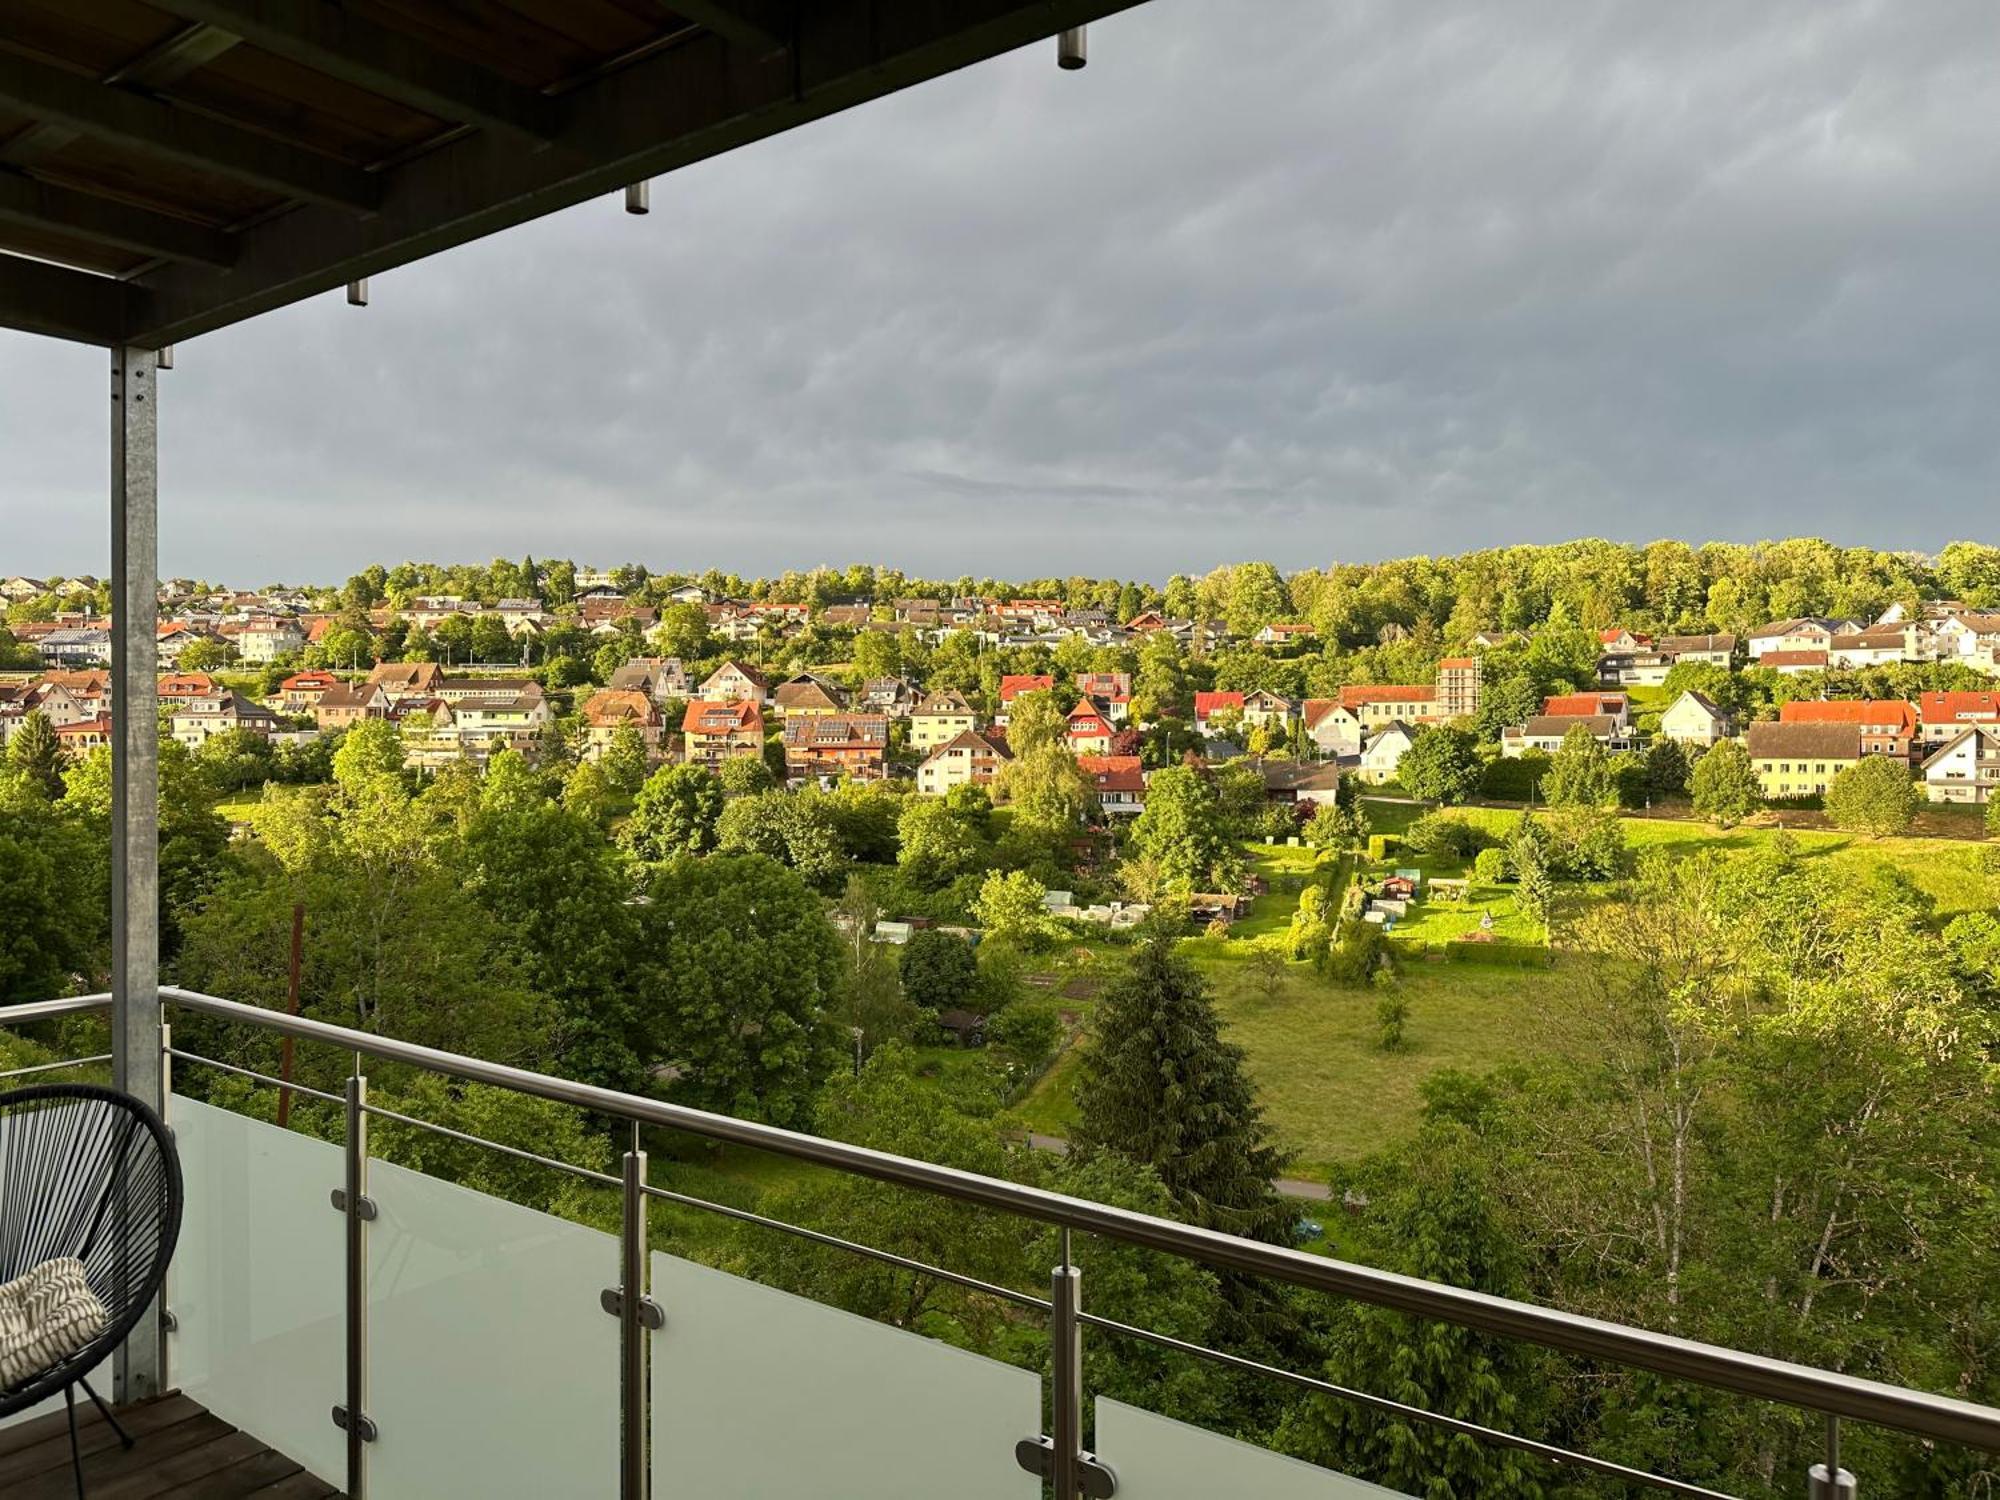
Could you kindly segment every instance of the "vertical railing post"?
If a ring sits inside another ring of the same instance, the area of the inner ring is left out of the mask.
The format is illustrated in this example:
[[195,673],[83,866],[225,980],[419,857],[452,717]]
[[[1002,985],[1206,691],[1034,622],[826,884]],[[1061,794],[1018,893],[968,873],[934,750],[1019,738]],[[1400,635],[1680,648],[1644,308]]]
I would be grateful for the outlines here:
[[1813,1465],[1809,1472],[1809,1500],[1856,1500],[1859,1488],[1856,1476],[1842,1467],[1840,1453],[1840,1418],[1830,1414],[1826,1419],[1826,1460],[1822,1463]]
[[343,1186],[333,1200],[345,1219],[345,1400],[333,1412],[334,1422],[346,1432],[347,1500],[364,1500],[367,1474],[366,1446],[377,1434],[367,1409],[367,1224],[375,1215],[375,1206],[367,1195],[367,1083],[357,1064],[345,1084],[345,1131]]
[[[112,732],[111,901],[114,1085],[157,1110],[162,1108],[160,1014],[158,988],[157,461],[156,354],[148,350],[120,346],[112,351],[111,515],[112,631]],[[120,1403],[146,1399],[163,1389],[159,1319],[145,1316],[134,1326],[114,1361],[114,1392]]]
[[1062,1230],[1062,1261],[1052,1271],[1050,1328],[1051,1344],[1051,1458],[1050,1479],[1055,1500],[1080,1500],[1082,1456],[1082,1363],[1080,1311],[1080,1268],[1071,1262],[1069,1230]]
[[621,1421],[620,1500],[646,1500],[649,1488],[648,1427],[649,1323],[656,1325],[648,1298],[648,1200],[644,1190],[647,1179],[647,1154],[639,1148],[635,1126],[633,1146],[624,1156],[619,1315],[620,1325]]

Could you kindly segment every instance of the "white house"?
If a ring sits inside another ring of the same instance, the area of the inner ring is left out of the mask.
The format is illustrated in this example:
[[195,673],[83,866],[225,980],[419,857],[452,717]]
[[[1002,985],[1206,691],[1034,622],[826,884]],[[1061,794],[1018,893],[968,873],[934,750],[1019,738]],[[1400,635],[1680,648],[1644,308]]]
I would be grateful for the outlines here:
[[1727,717],[1714,703],[1701,693],[1690,690],[1682,693],[1662,715],[1660,732],[1668,739],[1686,745],[1711,746],[1729,735],[1730,727]]
[[1934,802],[1987,804],[2000,786],[2000,724],[1978,724],[1960,731],[1956,737],[1922,761],[1921,776],[1928,799]]
[[1414,742],[1416,732],[1400,721],[1392,721],[1368,740],[1360,755],[1359,777],[1364,781],[1378,784],[1393,780],[1403,756]]
[[1355,756],[1360,754],[1364,737],[1364,727],[1360,718],[1336,699],[1306,699],[1301,707],[1307,735],[1323,756]]

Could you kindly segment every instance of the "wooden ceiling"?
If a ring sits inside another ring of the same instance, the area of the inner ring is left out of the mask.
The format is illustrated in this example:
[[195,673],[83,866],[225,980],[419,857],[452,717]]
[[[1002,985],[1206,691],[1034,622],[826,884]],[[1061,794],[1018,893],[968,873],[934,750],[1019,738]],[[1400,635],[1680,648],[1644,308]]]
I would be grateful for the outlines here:
[[1133,0],[332,0],[0,0],[0,325],[85,342],[158,348],[704,158],[1117,11]]

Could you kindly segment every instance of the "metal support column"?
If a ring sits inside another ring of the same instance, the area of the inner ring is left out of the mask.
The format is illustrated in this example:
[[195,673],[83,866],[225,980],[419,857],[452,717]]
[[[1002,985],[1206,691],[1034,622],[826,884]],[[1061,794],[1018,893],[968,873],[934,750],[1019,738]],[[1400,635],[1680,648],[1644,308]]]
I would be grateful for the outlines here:
[[333,1408],[333,1420],[346,1434],[346,1494],[349,1500],[364,1500],[367,1474],[366,1445],[376,1437],[376,1428],[367,1411],[367,1223],[376,1216],[376,1206],[367,1195],[367,1081],[359,1072],[358,1066],[345,1083],[345,1141],[343,1187],[332,1194],[333,1205],[345,1218],[345,1401]]
[[[156,354],[151,351],[120,346],[112,352],[111,529],[112,635],[112,860],[111,881],[113,1077],[115,1085],[160,1111],[163,1106],[161,1014],[158,987],[157,468]],[[146,1399],[164,1388],[159,1317],[141,1318],[114,1360],[114,1393],[120,1403]]]
[[617,1310],[620,1322],[621,1418],[620,1500],[646,1500],[649,1490],[648,1420],[649,1330],[660,1325],[657,1307],[648,1297],[648,1199],[643,1189],[647,1180],[647,1153],[637,1148],[638,1130],[634,1126],[634,1147],[623,1157],[623,1202],[621,1228],[621,1278]]
[[1840,1418],[1830,1415],[1826,1419],[1826,1461],[1809,1469],[1809,1500],[1856,1500],[1858,1485],[1856,1476],[1842,1467],[1840,1452]]
[[1082,1363],[1080,1311],[1080,1268],[1071,1263],[1068,1247],[1069,1234],[1065,1228],[1063,1263],[1054,1268],[1051,1280],[1051,1437],[1053,1445],[1050,1478],[1054,1500],[1080,1500],[1082,1445]]

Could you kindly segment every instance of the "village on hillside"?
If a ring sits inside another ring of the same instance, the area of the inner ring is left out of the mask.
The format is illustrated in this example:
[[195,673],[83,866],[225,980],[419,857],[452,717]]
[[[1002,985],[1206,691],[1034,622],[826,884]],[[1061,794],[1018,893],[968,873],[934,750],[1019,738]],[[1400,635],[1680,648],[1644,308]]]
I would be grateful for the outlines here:
[[[395,724],[412,767],[432,770],[508,748],[533,758],[554,743],[591,762],[629,735],[650,764],[763,759],[791,785],[902,777],[922,796],[993,783],[1011,757],[1008,722],[1022,694],[1051,694],[1063,716],[1059,737],[1094,784],[1102,821],[1126,820],[1143,810],[1149,776],[1166,764],[1247,760],[1261,769],[1272,801],[1302,810],[1333,801],[1342,779],[1393,789],[1405,755],[1429,729],[1455,724],[1476,735],[1489,793],[1531,797],[1535,765],[1581,734],[1615,757],[1670,741],[1693,758],[1724,741],[1744,746],[1761,796],[1773,805],[1811,806],[1844,770],[1871,756],[1905,764],[1930,802],[1986,805],[2000,782],[2000,612],[1941,598],[1891,606],[1875,619],[1790,617],[1738,634],[1657,635],[1620,626],[1595,631],[1595,663],[1552,692],[1496,705],[1493,661],[1535,644],[1536,632],[1474,631],[1420,681],[1343,683],[1324,696],[1227,683],[1228,669],[1260,657],[1278,665],[1318,649],[1311,624],[1276,619],[1240,635],[1224,620],[1075,606],[1059,598],[905,597],[818,602],[718,597],[706,586],[579,570],[564,599],[413,593],[361,608],[315,589],[205,590],[184,579],[162,584],[158,636],[162,727],[190,751],[228,734],[295,749],[370,719]],[[40,716],[72,758],[109,743],[116,710],[110,690],[111,621],[92,611],[96,580],[1,579],[13,670],[0,675],[0,742]],[[1186,680],[1176,698],[1148,686],[1138,657],[1148,648]],[[1904,695],[1870,694],[1868,683],[1892,674],[1944,684]],[[937,670],[871,670],[931,658]]]

